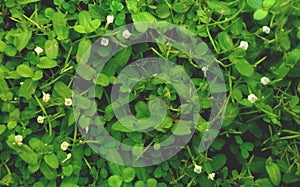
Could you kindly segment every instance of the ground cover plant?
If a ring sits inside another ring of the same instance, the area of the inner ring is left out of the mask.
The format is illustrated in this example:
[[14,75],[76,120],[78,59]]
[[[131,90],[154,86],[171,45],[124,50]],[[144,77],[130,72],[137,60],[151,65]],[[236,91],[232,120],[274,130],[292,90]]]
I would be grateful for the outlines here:
[[[299,78],[300,64],[300,1],[296,0],[162,0],[72,0],[41,1],[37,0],[1,0],[0,13],[0,186],[32,186],[37,187],[50,186],[106,186],[113,187],[124,186],[145,187],[188,186],[300,186],[300,164],[299,143],[300,107],[299,103],[300,85]],[[129,157],[110,150],[115,145],[99,131],[96,120],[118,141],[131,147],[119,147],[137,160],[141,159],[150,147],[153,151],[151,162],[163,156],[163,141],[174,134],[184,143],[171,158],[141,167],[128,166]],[[169,23],[186,29],[185,33],[191,32],[204,42],[194,43],[183,35],[177,36],[203,64],[198,64],[185,52],[168,40],[174,34],[168,30],[150,37],[164,42],[148,42],[125,45],[128,40],[140,37],[150,29],[157,29],[159,23]],[[202,152],[198,147],[208,128],[216,129],[209,118],[214,109],[215,93],[227,93],[224,102],[220,102],[219,113],[223,118],[221,129],[213,132],[216,137],[210,146]],[[161,66],[167,73],[152,72],[157,66],[138,60],[153,57],[167,60],[177,66]],[[118,118],[116,108],[126,104],[138,122],[133,120],[133,116]],[[148,132],[137,131],[152,125],[153,121],[144,122],[152,116],[160,116],[160,125]],[[142,73],[126,67],[134,67],[137,60],[139,67],[149,67],[144,71],[152,74],[147,78],[135,80]],[[219,72],[225,81],[224,87],[209,79],[211,72]],[[191,116],[194,112],[201,115],[195,122],[194,130],[183,116]],[[114,102],[112,98],[113,86],[126,96]],[[158,97],[165,103],[166,113],[161,113],[159,104],[152,102]],[[79,87],[80,93],[76,92],[74,85],[79,78],[84,81]],[[97,65],[103,60],[107,62],[100,73]],[[220,72],[211,67],[212,58],[220,68]],[[188,101],[198,102],[198,112]],[[100,37],[99,48],[90,48]],[[190,80],[173,83],[167,79]],[[115,46],[123,47],[114,55]],[[89,64],[92,54],[97,57]],[[120,161],[115,163],[104,156]],[[90,82],[94,85],[93,89],[89,88]],[[136,24],[145,21],[149,24]],[[191,139],[184,138],[191,134]]]

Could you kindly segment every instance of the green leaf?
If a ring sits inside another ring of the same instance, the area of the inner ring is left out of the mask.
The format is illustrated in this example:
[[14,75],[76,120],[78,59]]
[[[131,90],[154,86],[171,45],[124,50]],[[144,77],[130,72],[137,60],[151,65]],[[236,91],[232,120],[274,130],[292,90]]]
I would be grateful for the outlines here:
[[98,29],[101,23],[102,22],[98,19],[92,20],[90,15],[89,12],[85,11],[80,11],[80,13],[78,15],[79,21],[79,25],[74,26],[75,31],[79,32],[80,33],[89,33],[93,32],[97,29]]
[[40,181],[36,182],[31,186],[34,187],[45,187],[44,183]]
[[243,148],[249,151],[253,151],[254,147],[254,144],[250,142],[244,142],[242,145]]
[[[88,109],[91,105],[91,100],[90,102],[89,98],[82,96],[79,94],[75,94],[73,98],[74,100],[74,105],[75,103],[77,108],[78,107],[82,109]],[[71,89],[69,87],[70,93],[70,94],[72,93]]]
[[73,166],[70,164],[62,167],[62,171],[63,175],[67,176],[71,176],[71,175],[73,172]]
[[86,80],[90,80],[94,78],[95,76],[96,78],[96,73],[95,69],[90,66],[89,65],[80,63],[81,64],[78,64],[76,71],[77,74],[81,77]]
[[26,47],[32,36],[32,32],[30,31],[24,31],[20,33],[17,37],[16,47],[18,51],[21,51]]
[[239,109],[238,105],[234,105],[231,103],[229,103],[226,108],[226,112],[224,117],[224,121],[223,121],[222,125],[225,127],[231,124],[236,117],[237,117],[239,113]]
[[102,73],[101,73],[99,74],[98,75],[98,79],[97,77],[96,83],[97,85],[104,86],[104,87],[108,86],[110,82],[109,81],[109,77]]
[[132,132],[134,131],[130,129],[125,127],[121,122],[117,121],[112,125],[112,130],[113,130],[121,132]]
[[78,50],[76,56],[76,60],[78,63],[82,63],[85,64],[88,60],[91,52],[91,48],[92,42],[90,40],[86,39],[83,38],[80,42],[78,48]]
[[258,9],[254,12],[253,16],[255,20],[261,20],[265,18],[268,14],[268,11],[265,10],[261,8],[259,9]]
[[6,81],[4,78],[0,77],[0,99],[2,99],[4,101],[8,101],[12,99],[13,95],[10,91]]
[[20,150],[19,155],[26,163],[30,164],[34,164],[38,163],[38,157],[36,153],[28,146],[24,144],[21,147],[21,152]]
[[80,25],[75,25],[74,28],[75,31],[79,33],[84,34],[86,33],[86,30],[84,26]]
[[126,65],[131,55],[132,51],[132,47],[126,47],[120,51],[112,58],[109,61],[105,66],[102,71],[103,73],[104,71],[107,76],[111,76],[115,74],[118,69],[118,68],[122,67]]
[[35,71],[33,75],[32,80],[35,81],[39,80],[43,78],[43,71],[39,70],[38,70],[36,71]]
[[276,2],[276,0],[263,0],[263,7],[267,9],[271,8]]
[[122,172],[122,177],[124,182],[131,182],[135,177],[135,173],[136,175],[134,168],[127,167],[129,168],[125,168]]
[[177,1],[172,5],[172,9],[176,12],[179,13],[183,13],[187,12],[190,8],[190,6],[188,4],[180,2],[181,1]]
[[[130,15],[132,16],[132,19],[134,23],[135,28],[140,32],[145,32],[151,24],[151,22],[156,22],[156,18],[151,14],[147,12],[139,12],[135,14]],[[149,22],[147,23],[138,23],[140,22]]]
[[162,169],[160,168],[162,167],[155,167],[157,168],[153,171],[155,172],[153,173],[155,178],[159,178],[162,177],[163,173]]
[[215,155],[212,159],[211,166],[212,166],[212,170],[215,171],[216,171],[220,169],[226,164],[227,158],[224,154],[217,154],[219,155]]
[[135,106],[136,113],[136,117],[139,119],[147,117],[150,117],[149,108],[148,110],[148,105],[142,101],[138,101]]
[[56,169],[53,169],[48,166],[45,162],[42,162],[40,167],[40,171],[42,172],[46,179],[51,180],[53,180],[57,177],[57,173]]
[[139,3],[135,0],[127,0],[125,1],[128,9],[130,13],[134,13],[138,12],[138,8],[137,5]]
[[251,7],[255,9],[258,9],[262,7],[262,0],[247,0],[247,4]]
[[37,138],[34,137],[30,139],[28,143],[29,143],[29,145],[34,151],[42,153],[46,151],[47,148],[46,147],[45,143],[41,140]]
[[226,33],[228,32],[220,32],[217,36],[218,40],[220,45],[223,50],[227,51],[233,48],[233,44],[232,40],[228,34]]
[[14,181],[11,174],[8,174],[4,176],[0,181],[0,185],[10,186],[10,184],[14,182]]
[[4,49],[4,53],[8,56],[13,57],[17,54],[17,50],[14,46],[10,45],[6,45]]
[[19,3],[23,5],[36,2],[39,2],[41,0],[23,0],[18,2],[21,2]]
[[6,126],[4,125],[0,125],[0,135],[6,130]]
[[250,77],[254,74],[254,69],[252,65],[250,64],[249,63],[246,59],[239,59],[237,63],[236,65],[235,63],[235,67],[239,72],[240,73],[245,76]]
[[134,183],[134,187],[145,187],[145,185],[144,181],[139,181],[141,180],[137,181]]
[[44,46],[46,55],[51,59],[56,59],[58,54],[58,43],[56,39],[51,39],[53,40],[48,40],[46,41]]
[[289,52],[288,52],[286,56],[283,60],[278,67],[273,70],[273,74],[275,74],[278,78],[282,78],[286,76],[290,71],[290,70],[298,64],[300,59],[300,49],[297,49],[297,48]]
[[241,154],[244,159],[247,159],[249,156],[249,152],[245,149],[241,149]]
[[79,119],[79,124],[81,128],[85,128],[89,126],[90,124],[90,120],[91,118],[84,115],[81,115]]
[[50,59],[49,57],[45,56],[43,58],[42,56],[37,64],[37,67],[43,69],[49,69],[57,66],[58,65],[56,60]]
[[13,120],[14,121],[9,121],[7,125],[8,130],[11,130],[15,128],[17,124],[17,122]]
[[120,187],[122,183],[122,181],[121,177],[117,175],[112,175],[114,176],[110,176],[108,179],[108,185],[111,187]]
[[64,179],[66,180],[63,180],[60,186],[61,187],[81,187],[73,182],[63,182],[68,179]]
[[149,187],[156,187],[157,185],[157,180],[155,178],[151,178],[146,181],[146,186]]
[[72,90],[67,86],[66,85],[64,82],[59,81],[55,83],[54,86],[54,90],[57,94],[63,98],[70,98],[72,94]]
[[219,1],[212,0],[214,1],[207,1],[208,6],[214,11],[218,13],[223,15],[227,15],[231,13],[231,12],[230,8],[224,3]]
[[23,84],[20,88],[19,91],[19,96],[21,97],[25,97],[23,98],[29,99],[31,98],[33,93],[35,92],[38,82],[36,82],[30,79],[26,79]]
[[162,19],[164,19],[170,16],[170,12],[169,7],[165,4],[161,4],[157,7],[156,12],[157,16]]
[[281,45],[283,49],[287,51],[291,48],[291,44],[288,34],[282,34],[284,33],[280,34],[279,38],[280,36],[280,39],[279,40]]
[[240,145],[243,144],[243,139],[238,135],[237,135],[234,137],[238,145],[239,143]]
[[7,44],[4,42],[0,40],[0,52],[4,52],[5,50],[5,48]]
[[29,65],[22,64],[18,66],[16,70],[19,75],[23,77],[32,77],[33,75],[33,69],[28,66]]
[[281,180],[281,176],[279,168],[275,163],[271,162],[272,163],[267,163],[267,160],[266,163],[265,167],[270,179],[273,184],[277,186],[279,185]]
[[261,179],[257,179],[255,182],[255,186],[260,187],[273,187],[273,185],[269,179],[267,178],[259,178]]
[[89,23],[91,20],[90,14],[86,11],[80,11],[78,15],[79,20],[79,24],[84,27],[89,27]]
[[52,19],[53,23],[54,30],[57,36],[58,41],[59,40],[63,40],[68,39],[69,35],[69,30],[67,26],[67,23],[63,14],[59,12],[55,12],[53,15]]
[[53,153],[48,154],[44,155],[44,160],[47,164],[49,166],[54,169],[57,169],[59,165],[58,159],[56,155]]
[[174,134],[179,136],[188,135],[191,133],[191,125],[190,127],[189,122],[183,122],[179,123],[175,123],[175,124],[172,129],[171,129]]
[[132,18],[134,22],[134,23],[139,22],[145,21],[154,22],[156,21],[156,18],[151,14],[147,12],[139,12],[135,14],[132,14]]

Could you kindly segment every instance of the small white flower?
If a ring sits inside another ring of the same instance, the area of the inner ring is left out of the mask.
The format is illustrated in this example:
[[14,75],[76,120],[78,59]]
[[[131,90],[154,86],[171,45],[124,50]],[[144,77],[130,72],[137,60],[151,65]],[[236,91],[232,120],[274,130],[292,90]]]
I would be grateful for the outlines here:
[[22,82],[18,83],[22,86],[24,83],[25,82]]
[[69,146],[69,143],[65,141],[63,142],[62,142],[61,146],[60,146],[63,151],[66,151]]
[[198,174],[200,174],[202,171],[202,166],[200,166],[196,164],[195,164],[194,168],[194,172]]
[[253,94],[251,94],[248,96],[248,100],[252,103],[255,103],[258,98]]
[[261,79],[261,83],[264,85],[266,85],[270,83],[271,81],[266,77],[262,77]]
[[216,173],[212,173],[208,175],[208,179],[213,180],[214,180],[215,174]]
[[50,99],[50,94],[48,93],[42,92],[43,94],[43,98],[42,98],[44,102],[48,102]]
[[85,130],[87,134],[89,131],[89,127],[86,127]]
[[131,32],[130,34],[129,30],[124,30],[122,34],[123,37],[127,39],[131,36]]
[[41,47],[37,46],[34,50],[37,54],[38,55],[43,52],[43,49]]
[[41,124],[45,122],[44,121],[45,117],[41,116],[38,116],[37,118],[37,122]]
[[71,153],[68,153],[66,159],[65,159],[61,162],[63,163],[70,159],[72,155]]
[[112,15],[108,15],[107,18],[107,24],[113,23],[114,19],[114,16]]
[[159,74],[155,73],[151,76],[155,77]]
[[109,42],[110,41],[106,38],[102,38],[100,42],[101,45],[104,46],[108,46]]
[[267,34],[271,33],[270,32],[270,28],[267,26],[263,26],[262,29],[263,32]]
[[15,138],[15,142],[22,142],[23,138],[21,135],[16,135]]
[[240,48],[244,49],[242,50],[247,50],[249,45],[248,46],[248,42],[244,41],[241,41],[239,47]]
[[71,106],[72,104],[72,99],[70,98],[65,98],[65,106]]

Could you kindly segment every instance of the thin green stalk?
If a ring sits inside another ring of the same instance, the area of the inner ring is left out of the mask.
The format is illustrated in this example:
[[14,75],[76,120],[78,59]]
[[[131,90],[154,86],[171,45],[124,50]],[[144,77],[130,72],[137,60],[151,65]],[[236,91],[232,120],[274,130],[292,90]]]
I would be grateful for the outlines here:
[[206,26],[206,31],[210,40],[211,44],[213,45],[214,49],[215,50],[218,55],[219,53],[219,52],[213,39],[211,35],[207,24]]
[[46,116],[48,122],[49,128],[49,135],[52,136],[52,125],[48,115],[44,107],[37,97],[38,96],[34,95],[35,100],[36,100],[45,116]]

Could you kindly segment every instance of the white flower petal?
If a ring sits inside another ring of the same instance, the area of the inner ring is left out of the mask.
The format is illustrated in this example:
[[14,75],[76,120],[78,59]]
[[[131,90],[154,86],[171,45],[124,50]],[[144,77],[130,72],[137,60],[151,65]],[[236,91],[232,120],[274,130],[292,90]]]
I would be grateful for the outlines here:
[[266,85],[270,83],[271,82],[269,78],[265,77],[262,77],[261,79],[261,83],[264,85]]
[[37,118],[37,122],[41,124],[45,122],[44,121],[45,117],[41,116],[38,116]]
[[72,104],[72,99],[70,98],[65,98],[65,106],[71,106]]
[[43,92],[43,98],[42,98],[44,102],[48,102],[50,99],[50,94],[48,93]]
[[101,38],[100,44],[103,46],[108,46],[109,42],[110,41],[106,38]]
[[114,19],[114,16],[112,15],[108,15],[107,18],[107,24],[113,23]]
[[263,26],[262,29],[264,33],[269,34],[270,32],[270,28],[267,26]]
[[251,94],[248,96],[248,100],[252,103],[255,103],[256,102],[258,98],[253,94]]
[[194,172],[198,174],[200,174],[202,171],[202,166],[200,166],[196,164],[195,164],[194,168]]
[[129,30],[124,30],[122,34],[123,37],[127,39],[131,36],[131,32],[130,34]]
[[63,143],[62,141],[61,148],[63,151],[66,151],[69,146],[69,143],[65,141]]
[[239,47],[240,48],[244,49],[242,50],[247,50],[249,46],[248,42],[244,41],[241,41]]
[[213,180],[214,180],[215,174],[216,173],[212,173],[208,175],[208,179]]
[[37,46],[34,50],[37,54],[38,55],[43,52],[43,49],[41,47]]
[[21,135],[16,135],[15,138],[15,142],[22,142],[23,138]]

